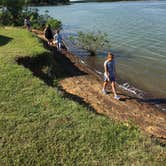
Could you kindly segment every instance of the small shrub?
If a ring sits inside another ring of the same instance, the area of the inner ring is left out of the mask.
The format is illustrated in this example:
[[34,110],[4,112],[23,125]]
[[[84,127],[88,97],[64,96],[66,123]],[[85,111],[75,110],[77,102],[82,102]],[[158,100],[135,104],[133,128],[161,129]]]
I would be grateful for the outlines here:
[[1,9],[2,7],[1,13],[2,13],[0,18],[1,22],[1,24],[14,25],[15,25],[19,24],[20,18],[23,8],[25,4],[25,1],[21,0],[2,0],[4,1],[0,1]]
[[[26,7],[21,6],[24,3],[21,3],[20,8],[19,7],[19,12],[17,12],[17,16],[14,12],[15,10],[15,5],[11,6],[11,5],[4,3],[0,11],[0,25],[15,26],[23,26],[24,24],[24,20],[28,15],[30,19],[30,21],[32,28],[39,29],[43,29],[43,25],[48,24],[50,24],[52,28],[59,29],[57,28],[61,28],[61,23],[60,21],[55,19],[51,17],[46,13],[43,15],[39,15],[38,10],[39,9],[29,9]],[[10,6],[8,8],[7,4],[8,5]],[[17,1],[21,2],[20,1],[20,0]]]
[[103,33],[99,31],[97,32],[88,32],[86,33],[82,32],[78,32],[78,35],[75,37],[70,37],[70,38],[77,46],[82,48],[85,49],[90,52],[90,55],[96,55],[96,52],[99,51],[106,49],[108,50],[110,47],[110,43],[108,39],[107,38],[107,34]]
[[47,24],[50,24],[53,29],[57,29],[61,28],[61,21],[54,19],[50,17],[47,21]]

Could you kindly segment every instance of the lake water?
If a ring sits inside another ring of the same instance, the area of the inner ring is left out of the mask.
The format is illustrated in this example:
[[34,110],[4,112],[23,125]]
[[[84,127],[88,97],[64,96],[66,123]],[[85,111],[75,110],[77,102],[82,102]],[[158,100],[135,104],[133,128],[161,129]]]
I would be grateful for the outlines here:
[[[101,30],[107,33],[112,45],[111,50],[115,53],[116,57],[117,70],[118,74],[118,79],[122,81],[124,89],[130,86],[141,90],[153,97],[165,101],[166,97],[166,1],[152,1],[150,2],[125,2],[103,3],[79,3],[66,6],[60,6],[56,7],[52,6],[46,7],[38,7],[40,13],[44,13],[46,9],[52,17],[59,19],[63,22],[63,30],[64,34],[75,33],[78,31],[94,31]],[[77,52],[83,59],[87,63],[93,68],[98,71],[103,71],[103,62],[105,59],[106,54],[102,54],[95,57],[88,57],[82,52],[77,50]],[[132,88],[131,92],[136,92],[136,89]]]

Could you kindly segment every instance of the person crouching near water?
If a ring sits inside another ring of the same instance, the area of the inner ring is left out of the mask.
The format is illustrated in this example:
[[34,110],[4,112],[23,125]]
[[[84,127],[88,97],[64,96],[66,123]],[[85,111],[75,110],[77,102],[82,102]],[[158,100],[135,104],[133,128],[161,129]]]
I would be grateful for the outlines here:
[[54,36],[54,40],[58,50],[60,51],[62,46],[62,41],[63,41],[62,37],[60,33],[60,30],[57,30],[55,35]]
[[48,24],[44,30],[44,35],[47,40],[48,44],[48,45],[52,45],[53,43],[53,34],[51,28],[52,27]]
[[114,55],[110,52],[108,52],[107,59],[104,63],[104,79],[103,88],[102,90],[103,94],[107,94],[106,88],[109,82],[111,82],[112,89],[114,96],[115,99],[119,100],[121,98],[117,95],[116,91],[115,82],[115,64]]

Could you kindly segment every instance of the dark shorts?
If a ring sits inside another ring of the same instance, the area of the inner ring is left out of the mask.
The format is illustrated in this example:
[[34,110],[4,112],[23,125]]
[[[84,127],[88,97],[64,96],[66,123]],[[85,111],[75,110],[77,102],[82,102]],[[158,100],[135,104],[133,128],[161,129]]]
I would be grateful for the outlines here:
[[104,82],[109,82],[110,81],[111,82],[115,82],[115,77],[113,76],[109,77],[109,81],[108,78],[104,75]]

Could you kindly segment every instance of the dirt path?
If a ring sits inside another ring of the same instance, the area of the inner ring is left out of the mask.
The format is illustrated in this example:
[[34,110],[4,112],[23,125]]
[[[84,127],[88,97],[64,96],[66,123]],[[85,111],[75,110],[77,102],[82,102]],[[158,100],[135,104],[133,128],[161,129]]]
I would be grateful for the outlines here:
[[[155,107],[146,103],[140,101],[136,98],[130,96],[119,89],[118,93],[121,97],[121,101],[114,100],[112,93],[105,95],[101,94],[102,84],[102,79],[94,72],[85,65],[80,62],[79,58],[75,56],[69,52],[64,50],[60,53],[54,49],[54,59],[58,65],[62,67],[64,72],[66,73],[66,77],[60,80],[60,84],[63,90],[72,95],[77,96],[80,98],[97,112],[97,113],[106,115],[107,116],[114,120],[124,122],[128,122],[130,121],[137,125],[144,131],[152,136],[159,138],[166,142],[166,113],[160,111]],[[43,39],[42,33],[39,37]]]

